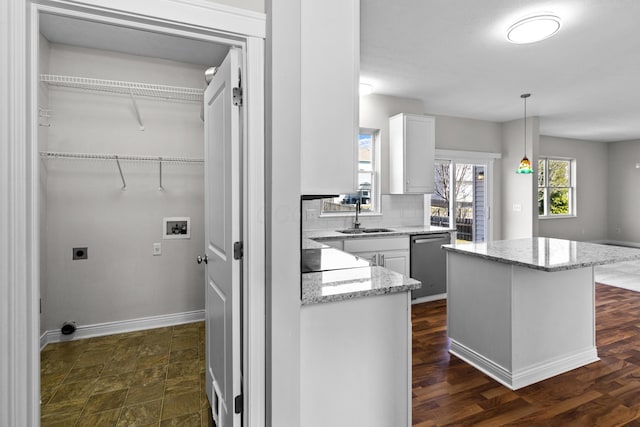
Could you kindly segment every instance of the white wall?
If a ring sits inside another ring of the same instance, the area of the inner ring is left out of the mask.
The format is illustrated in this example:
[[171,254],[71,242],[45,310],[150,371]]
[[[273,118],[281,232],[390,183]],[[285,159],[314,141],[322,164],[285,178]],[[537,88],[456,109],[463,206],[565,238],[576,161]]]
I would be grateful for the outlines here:
[[[40,299],[47,299],[44,295],[46,291],[45,281],[47,276],[46,250],[47,244],[46,222],[47,214],[47,170],[45,162],[39,162],[39,191],[38,195],[39,213],[39,233],[38,237],[40,242],[39,264],[40,278]],[[47,39],[40,35],[39,40],[39,55],[38,60],[39,74],[48,73],[49,63],[49,54],[50,48]],[[44,151],[48,150],[48,130],[46,126],[41,126],[38,135],[38,151]],[[47,86],[42,86],[38,92],[38,107],[47,110],[49,107],[49,92]],[[40,331],[41,335],[46,329],[45,316],[40,312]],[[39,122],[44,125],[48,124],[51,119],[42,117]]]
[[266,274],[267,388],[266,393],[267,427],[300,427],[300,215],[301,176],[300,172],[301,102],[300,1],[267,1],[266,76],[266,150],[265,174],[266,210],[265,214],[267,269]]
[[[545,136],[540,136],[540,157],[549,156],[556,156],[576,159],[576,208],[577,216],[572,218],[552,219],[539,219],[539,235],[545,237],[552,237],[582,241],[607,240],[607,204],[606,200],[608,192],[608,152],[607,143],[586,141]],[[614,215],[620,209],[612,209],[609,215]],[[612,149],[615,144],[611,144]]]
[[640,140],[608,143],[608,163],[607,198],[602,200],[608,207],[607,235],[609,240],[636,244],[640,244],[640,226],[638,222],[638,212],[640,212],[640,199],[637,195],[640,184],[640,169],[636,169],[636,164],[640,162]]
[[[117,167],[113,161],[67,160],[46,160],[48,171],[46,245],[46,289],[43,307],[47,330],[58,329],[66,319],[85,325],[204,309],[204,268],[195,264],[195,257],[203,251],[203,166],[167,164],[163,165],[163,191],[159,191],[158,165],[154,163],[121,162],[128,189],[123,191]],[[203,158],[203,123],[200,118],[200,103],[138,98],[137,102],[145,125],[145,131],[139,131],[130,99],[126,96],[89,93],[85,91],[49,88],[50,107],[53,111],[52,126],[48,129],[49,151],[131,154]],[[192,87],[203,87],[203,67],[109,52],[51,44],[49,69],[51,73]],[[191,222],[191,240],[163,240],[161,230],[164,216],[190,216]],[[72,260],[72,248],[88,246],[88,260]],[[153,242],[162,243],[162,256],[152,256]]]
[[[523,120],[516,120],[502,124],[502,143],[501,204],[502,208],[501,221],[495,224],[502,226],[501,239],[513,239],[537,236],[537,218],[534,201],[537,196],[537,189],[534,195],[534,186],[536,182],[536,174],[524,175],[519,175],[515,173],[524,153],[524,147]],[[527,140],[527,156],[534,167],[537,163],[537,152],[539,144],[539,122],[537,118],[527,118],[526,136]]]
[[265,12],[265,0],[207,0],[213,3],[217,3],[257,12]]

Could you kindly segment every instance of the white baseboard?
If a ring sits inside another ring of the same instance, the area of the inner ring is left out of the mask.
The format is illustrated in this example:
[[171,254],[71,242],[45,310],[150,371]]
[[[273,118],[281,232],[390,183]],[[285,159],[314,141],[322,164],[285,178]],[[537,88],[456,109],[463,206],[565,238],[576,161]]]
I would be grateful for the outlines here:
[[447,298],[447,294],[445,293],[441,293],[443,294],[439,294],[421,297],[411,300],[411,304],[417,304],[421,303],[428,302],[445,299]]
[[68,341],[115,334],[170,326],[201,321],[205,319],[204,309],[195,311],[187,312],[133,319],[89,325],[78,326],[75,332],[70,335],[64,335],[58,330],[49,330],[42,334],[40,341],[41,350],[49,343]]
[[513,373],[501,366],[452,339],[449,352],[471,365],[510,389],[516,390],[588,364],[600,360],[597,355],[597,350],[595,347],[579,351],[573,354],[555,359],[549,360],[539,364],[533,365],[516,373]]

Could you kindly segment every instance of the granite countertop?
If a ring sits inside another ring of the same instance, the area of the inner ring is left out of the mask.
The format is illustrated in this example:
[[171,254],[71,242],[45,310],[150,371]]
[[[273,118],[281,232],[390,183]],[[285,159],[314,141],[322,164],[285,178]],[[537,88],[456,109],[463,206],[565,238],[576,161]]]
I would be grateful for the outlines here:
[[[302,273],[302,305],[307,305],[347,300],[356,298],[410,291],[421,287],[421,282],[380,266],[363,266],[363,259],[351,254],[331,248],[320,241],[341,238],[361,238],[447,232],[453,230],[439,227],[390,227],[394,232],[358,234],[354,235],[344,234],[334,231],[307,231],[303,233],[302,245],[303,261],[302,269],[306,263],[320,265],[325,271]],[[327,254],[326,260],[312,260],[307,257],[317,257]],[[336,252],[340,252],[343,256],[337,256]],[[353,258],[350,262],[347,257]]]
[[622,247],[559,239],[539,237],[537,238],[530,238],[496,241],[485,243],[471,243],[443,245],[444,250],[525,267],[550,272],[575,269],[586,267],[640,259],[640,249]]
[[421,282],[379,266],[350,268],[320,272],[306,273],[302,275],[302,305],[306,305],[347,300],[355,298],[409,291],[421,287]]
[[[363,238],[374,237],[393,237],[409,235],[428,234],[447,232],[452,232],[456,230],[452,228],[425,225],[423,226],[419,226],[383,227],[394,231],[388,232],[366,233],[349,234],[341,233],[335,230],[307,230],[303,232],[303,236],[307,238],[319,241],[325,240]],[[370,228],[378,228],[377,226]]]

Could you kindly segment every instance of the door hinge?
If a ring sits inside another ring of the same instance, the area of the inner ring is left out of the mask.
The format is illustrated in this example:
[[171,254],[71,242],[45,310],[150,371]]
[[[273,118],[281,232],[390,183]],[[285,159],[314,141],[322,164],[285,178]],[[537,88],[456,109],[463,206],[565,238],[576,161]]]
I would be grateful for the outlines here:
[[236,396],[234,400],[234,411],[237,415],[238,414],[242,413],[243,405],[243,395],[241,394],[237,396]]
[[239,241],[234,243],[233,247],[234,257],[235,260],[239,260],[243,258],[243,243]]
[[241,107],[243,104],[243,92],[241,87],[234,87],[233,90],[233,105]]

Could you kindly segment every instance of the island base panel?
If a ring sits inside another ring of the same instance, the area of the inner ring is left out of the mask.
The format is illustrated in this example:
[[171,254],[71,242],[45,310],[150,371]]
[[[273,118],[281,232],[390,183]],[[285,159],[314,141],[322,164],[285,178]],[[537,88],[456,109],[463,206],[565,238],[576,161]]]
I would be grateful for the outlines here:
[[450,252],[447,259],[448,279],[448,333],[451,340],[450,352],[512,389],[520,388],[598,360],[595,339],[595,291],[592,267],[554,272],[547,272]]

